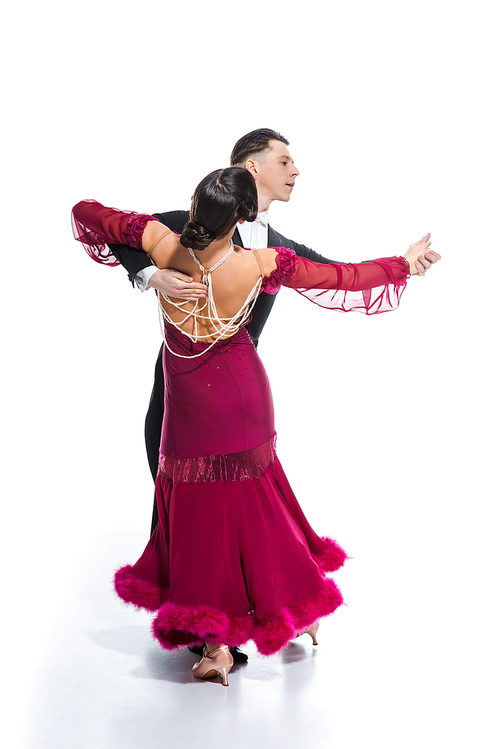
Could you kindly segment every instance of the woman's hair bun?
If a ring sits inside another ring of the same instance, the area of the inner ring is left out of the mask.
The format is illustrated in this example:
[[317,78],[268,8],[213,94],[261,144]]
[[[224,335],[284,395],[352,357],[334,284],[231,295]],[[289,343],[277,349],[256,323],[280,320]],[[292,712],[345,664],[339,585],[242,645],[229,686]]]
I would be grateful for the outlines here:
[[244,221],[253,222],[257,217],[257,206],[255,201],[252,196],[249,197],[245,196],[241,199],[239,206],[238,213],[238,217],[243,219]]
[[201,225],[191,220],[189,220],[184,227],[180,239],[182,245],[187,248],[191,248],[195,250],[203,250],[215,239],[215,235],[213,233],[209,232]]
[[241,167],[230,167],[216,170],[205,177],[196,188],[193,195],[189,220],[186,224],[179,240],[183,246],[195,250],[204,250],[210,243],[227,235],[234,227],[239,219],[251,221],[256,219],[258,207],[257,188],[254,179],[246,169]]

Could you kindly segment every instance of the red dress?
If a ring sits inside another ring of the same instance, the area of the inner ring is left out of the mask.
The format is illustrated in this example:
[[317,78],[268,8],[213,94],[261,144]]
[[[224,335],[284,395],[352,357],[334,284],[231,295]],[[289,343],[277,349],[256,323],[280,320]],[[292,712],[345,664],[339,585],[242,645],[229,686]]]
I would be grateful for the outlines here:
[[[333,539],[318,537],[305,518],[276,456],[273,403],[267,374],[245,328],[214,346],[193,341],[167,322],[165,331],[170,351],[164,346],[165,408],[156,492],[160,520],[139,561],[117,571],[114,586],[122,600],[156,613],[152,631],[163,647],[172,649],[209,640],[239,646],[253,638],[260,653],[267,655],[282,649],[296,634],[332,612],[343,602],[339,589],[327,574],[342,566],[347,555]],[[263,283],[262,290],[273,294],[282,284],[296,289],[322,306],[344,310],[357,309],[372,315],[396,307],[410,271],[405,258],[392,258],[344,266],[336,264],[320,265],[296,256],[292,250],[277,248],[277,268]],[[114,217],[98,203],[84,202],[74,207],[74,224],[78,238],[93,247],[94,256],[106,251],[104,242],[139,242],[143,226],[152,217],[116,212]]]

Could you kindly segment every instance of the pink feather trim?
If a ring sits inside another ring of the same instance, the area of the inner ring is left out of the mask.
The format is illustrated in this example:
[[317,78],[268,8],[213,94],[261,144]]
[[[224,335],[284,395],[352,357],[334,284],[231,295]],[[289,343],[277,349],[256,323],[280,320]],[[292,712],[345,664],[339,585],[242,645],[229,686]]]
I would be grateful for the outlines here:
[[320,554],[312,554],[313,558],[321,569],[327,572],[333,572],[340,568],[349,557],[336,541],[328,537],[322,537],[322,540],[328,544],[328,547]]
[[259,652],[264,655],[270,655],[277,652],[286,646],[289,641],[294,638],[296,631],[292,615],[288,607],[283,607],[277,615],[271,620],[264,623],[256,623],[253,632],[253,639]]
[[134,605],[139,608],[143,608],[149,611],[157,611],[168,598],[168,589],[163,589],[154,583],[139,578],[134,575],[132,566],[128,565],[121,568],[116,572],[114,582],[116,592],[123,601]]
[[208,640],[221,643],[226,643],[230,620],[226,613],[219,609],[207,606],[188,606],[172,603],[165,603],[159,611],[152,625],[153,634],[165,649],[177,649],[179,646],[170,642],[168,638],[169,631],[180,631],[192,633],[201,642]]
[[294,607],[283,606],[274,616],[258,621],[252,616],[230,618],[223,610],[205,606],[189,606],[173,603],[163,603],[152,625],[153,635],[165,649],[174,650],[185,645],[178,645],[174,636],[169,639],[169,633],[180,632],[190,632],[193,636],[193,641],[188,644],[196,644],[208,641],[223,643],[233,646],[240,646],[252,638],[259,652],[264,655],[270,655],[283,649],[299,632],[315,623],[318,619],[334,612],[343,602],[342,596],[333,580],[325,577],[320,592],[307,601]]

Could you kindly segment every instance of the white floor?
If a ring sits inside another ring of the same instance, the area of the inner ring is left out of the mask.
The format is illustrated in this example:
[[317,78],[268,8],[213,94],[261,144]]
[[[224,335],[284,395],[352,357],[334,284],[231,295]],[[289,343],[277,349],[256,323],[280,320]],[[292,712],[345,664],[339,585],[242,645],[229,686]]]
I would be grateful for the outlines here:
[[44,663],[38,674],[32,696],[26,743],[26,749],[84,748],[189,747],[204,743],[243,747],[256,745],[286,747],[296,743],[299,732],[309,736],[311,746],[324,746],[333,741],[335,730],[335,703],[342,686],[335,674],[336,655],[327,647],[336,627],[332,619],[321,631],[322,644],[316,648],[306,635],[280,655],[268,658],[258,655],[252,643],[248,646],[249,664],[235,666],[230,674],[230,686],[227,690],[220,683],[200,681],[191,676],[191,666],[198,658],[186,650],[171,653],[163,651],[149,633],[150,616],[125,606],[113,595],[103,570],[110,576],[117,559],[117,549],[124,541],[114,543],[107,538],[104,549],[85,565],[86,569],[69,596],[67,609],[51,636]]
[[[390,616],[365,617],[370,600],[363,604],[355,585],[349,584],[351,601],[322,624],[317,648],[306,635],[280,654],[270,658],[260,657],[252,644],[248,645],[249,664],[235,666],[230,675],[230,686],[196,680],[189,671],[197,658],[188,651],[164,652],[149,633],[150,616],[121,604],[111,591],[111,576],[131,548],[141,542],[139,538],[100,536],[92,550],[82,557],[78,574],[67,580],[63,606],[49,635],[30,693],[27,719],[20,745],[25,749],[125,749],[208,746],[282,748],[292,747],[355,749],[378,747],[389,749],[432,747],[466,747],[497,748],[495,686],[496,675],[484,657],[485,643],[478,642],[474,648],[456,632],[445,633],[437,618],[429,611],[427,624],[406,632],[397,616],[397,605],[388,604]],[[352,570],[336,575],[341,585],[356,576],[356,560],[349,561]]]

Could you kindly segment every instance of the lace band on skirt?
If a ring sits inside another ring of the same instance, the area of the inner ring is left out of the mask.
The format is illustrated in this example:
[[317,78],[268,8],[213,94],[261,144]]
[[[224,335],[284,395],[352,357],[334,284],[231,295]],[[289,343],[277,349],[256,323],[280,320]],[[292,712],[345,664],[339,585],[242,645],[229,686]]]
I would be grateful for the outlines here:
[[274,460],[276,456],[276,434],[269,441],[257,447],[236,453],[185,458],[174,458],[160,454],[158,475],[167,477],[174,483],[196,482],[241,481],[258,478]]

